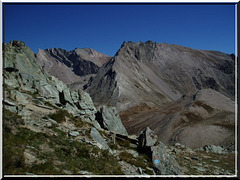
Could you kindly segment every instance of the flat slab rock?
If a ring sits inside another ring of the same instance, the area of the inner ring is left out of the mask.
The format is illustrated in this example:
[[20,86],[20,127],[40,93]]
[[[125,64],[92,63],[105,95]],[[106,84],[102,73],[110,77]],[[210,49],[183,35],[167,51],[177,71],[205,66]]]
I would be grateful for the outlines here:
[[79,136],[79,132],[77,131],[71,131],[69,134],[69,135],[74,137]]
[[96,128],[92,127],[94,128],[91,128],[90,136],[91,136],[93,140],[102,145],[101,149],[105,149],[103,150],[109,149],[109,147],[106,142],[102,137]]

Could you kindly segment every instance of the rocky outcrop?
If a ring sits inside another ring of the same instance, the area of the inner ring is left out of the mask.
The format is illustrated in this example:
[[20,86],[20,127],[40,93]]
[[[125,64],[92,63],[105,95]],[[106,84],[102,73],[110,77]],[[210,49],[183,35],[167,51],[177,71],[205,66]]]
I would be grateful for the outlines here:
[[[143,102],[148,109],[144,109],[136,113],[131,114],[125,119],[122,118],[124,126],[126,127],[129,134],[139,134],[144,128],[148,126],[155,131],[161,141],[167,144],[172,144],[179,142],[193,148],[203,146],[209,144],[218,145],[225,144],[228,146],[235,143],[233,141],[226,143],[234,133],[235,114],[233,97],[234,93],[234,61],[230,55],[224,54],[219,52],[195,50],[175,45],[164,44],[160,44],[152,42],[141,43],[125,42],[115,56],[109,61],[103,65],[103,62],[96,65],[99,69],[96,77],[90,78],[89,83],[85,87],[95,101],[95,105],[107,104],[117,106],[117,110],[124,110]],[[24,106],[30,102],[32,93],[37,98],[44,98],[44,102],[66,109],[76,116],[89,121],[95,122],[96,126],[101,127],[94,121],[96,112],[97,112],[90,97],[82,91],[72,91],[61,81],[54,77],[50,76],[37,64],[33,53],[23,42],[13,41],[3,47],[5,48],[4,78],[8,79],[5,84],[10,88],[5,97],[12,97],[6,100],[20,102]],[[52,49],[41,53],[43,54],[48,52],[55,60],[59,64],[70,66],[76,54],[85,59],[90,56],[89,63],[93,63],[96,55],[92,49],[85,50],[75,49],[75,55],[61,49]],[[127,130],[118,130],[123,127],[121,122],[117,116],[116,111],[105,108],[104,112],[107,116],[100,112],[98,120],[103,128],[123,133]],[[16,112],[21,110],[21,106],[7,106]],[[22,112],[27,117],[29,112]],[[21,91],[15,90],[20,88]]]
[[143,131],[142,131],[138,138],[139,142],[139,147],[140,151],[145,151],[149,156],[152,160],[153,165],[155,170],[155,173],[161,175],[180,175],[183,173],[182,172],[177,162],[173,156],[167,152],[167,148],[162,142],[158,141],[158,140],[154,132],[148,127]]
[[96,114],[96,119],[99,123],[102,128],[107,130],[116,132],[121,134],[128,135],[128,134],[124,126],[123,125],[121,120],[116,109],[117,108],[112,107],[102,106],[98,112]]
[[91,128],[90,135],[91,136],[93,140],[97,142],[97,145],[99,148],[104,150],[109,149],[109,146],[108,146],[106,141],[105,141],[97,130],[96,128]]
[[148,127],[143,131],[141,132],[138,138],[139,144],[140,147],[144,147],[144,148],[153,146],[157,143],[158,139],[158,138],[154,131],[153,131]]
[[92,49],[88,48],[79,49],[77,48],[71,51],[67,51],[63,49],[57,48],[53,48],[49,49],[43,50],[40,49],[36,56],[37,63],[47,72],[51,75],[57,78],[75,89],[77,89],[85,84],[88,80],[91,77],[98,72],[99,68],[111,58],[104,54],[98,52]]
[[[29,104],[33,104],[33,106],[41,106],[41,108],[49,104],[56,108],[60,108],[65,109],[76,117],[79,117],[87,121],[94,122],[98,128],[100,127],[95,119],[95,113],[97,112],[91,98],[88,93],[81,91],[74,91],[69,89],[66,84],[54,77],[50,75],[43,71],[37,63],[33,53],[23,42],[19,41],[12,41],[4,45],[4,66],[5,90],[6,100],[14,101],[18,107],[18,113],[25,115],[25,118],[29,118],[28,108],[30,108]],[[6,108],[13,110],[13,105],[10,105]]]
[[163,143],[159,142],[160,143],[156,146],[152,146],[151,148],[153,165],[154,165],[155,171],[156,174],[165,175],[181,175],[183,174],[181,170],[179,165],[173,156],[167,152],[166,147]]
[[94,119],[95,121],[95,114],[97,111],[95,107],[91,98],[88,93],[85,92],[80,90],[79,93],[79,102],[78,106],[80,110],[79,113],[80,117],[84,119],[84,118],[88,118],[93,121]]
[[[147,175],[151,174],[174,175],[194,172],[194,174],[204,173],[209,174],[234,174],[232,164],[234,144],[230,143],[227,151],[219,146],[208,145],[204,147],[204,151],[190,149],[183,145],[173,147],[164,145],[150,128],[145,129],[138,138],[128,135],[115,108],[104,106],[98,112],[89,94],[81,90],[71,90],[63,82],[43,71],[37,63],[33,53],[22,41],[12,41],[4,45],[4,64],[3,69],[4,83],[4,127],[4,168],[5,174],[26,174],[30,175],[51,173],[53,170],[57,174],[120,174]],[[200,121],[213,118],[215,124],[211,124],[215,127],[223,126],[218,130],[229,128],[229,123],[234,112],[231,98],[227,97],[212,89],[203,89],[196,93],[185,96],[161,110],[170,116],[161,123],[152,123],[153,127],[161,126],[161,131],[169,135],[167,129],[172,126],[175,134],[170,134],[174,143],[176,139],[184,143],[184,136],[187,141],[192,142],[184,135],[193,131],[185,131],[189,127],[199,128]],[[226,144],[234,135],[225,138],[222,144]],[[110,77],[115,77],[117,73],[109,70]],[[220,120],[224,111],[225,116],[224,122]],[[221,157],[217,160],[215,154],[221,153]],[[151,114],[140,109],[144,113],[151,118]],[[183,118],[184,122],[178,121],[177,116]],[[222,68],[226,73],[230,73],[229,69]],[[207,122],[203,127],[211,127]],[[69,63],[63,57],[64,63]],[[181,161],[182,167],[177,163]],[[205,151],[209,152],[206,157]],[[152,114],[157,113],[152,110]],[[158,118],[163,118],[162,114]],[[224,167],[219,166],[224,163]],[[218,134],[212,137],[216,138]]]

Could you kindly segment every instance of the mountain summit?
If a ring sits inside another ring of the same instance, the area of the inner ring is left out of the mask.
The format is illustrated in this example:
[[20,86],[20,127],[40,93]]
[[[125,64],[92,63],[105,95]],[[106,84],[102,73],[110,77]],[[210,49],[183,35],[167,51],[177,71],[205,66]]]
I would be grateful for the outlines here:
[[77,48],[71,51],[67,51],[63,49],[57,48],[52,48],[44,50],[40,49],[36,55],[37,63],[46,71],[51,75],[56,77],[67,84],[78,88],[73,89],[79,89],[83,83],[89,79],[92,76],[97,73],[98,69],[112,57],[103,54],[98,52],[90,48],[85,48],[81,49]]
[[124,42],[120,49],[110,61],[100,68],[98,72],[94,78],[91,78],[85,88],[91,95],[96,104],[109,104],[117,107],[119,111],[122,111],[140,104],[144,103],[151,107],[164,104],[175,101],[184,95],[189,94],[201,89],[210,88],[215,90],[233,99],[234,95],[234,61],[231,55],[228,55],[220,52],[197,50],[176,45],[172,45],[164,43],[157,43],[150,41],[144,42],[146,43],[140,42],[136,43],[132,42]]

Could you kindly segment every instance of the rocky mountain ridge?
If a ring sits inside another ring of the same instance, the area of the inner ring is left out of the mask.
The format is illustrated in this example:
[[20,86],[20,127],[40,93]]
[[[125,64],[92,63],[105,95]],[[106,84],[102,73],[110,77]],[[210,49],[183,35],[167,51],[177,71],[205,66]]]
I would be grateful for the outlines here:
[[140,42],[136,43],[130,42],[124,42],[119,50],[111,60],[101,68],[94,78],[90,79],[89,83],[85,87],[86,91],[90,93],[95,103],[108,103],[111,105],[116,106],[119,111],[125,110],[145,102],[150,107],[169,103],[174,101],[187,94],[193,93],[201,89],[210,88],[220,92],[226,96],[234,100],[234,60],[231,55],[218,52],[198,50],[183,47],[176,45],[172,45],[164,43],[157,43],[150,41],[144,43]]
[[37,62],[45,71],[54,76],[68,85],[72,85],[74,89],[81,87],[83,83],[96,74],[99,68],[111,58],[111,57],[104,54],[98,52],[90,48],[85,48],[81,49],[77,48],[71,51],[67,51],[63,49],[59,48],[53,48],[44,50],[40,49],[36,56]]
[[[135,42],[124,42],[114,57],[104,63],[91,75],[83,76],[85,81],[81,81],[81,87],[77,83],[73,83],[70,87],[82,88],[90,94],[94,102],[97,107],[104,105],[115,106],[119,112],[125,126],[130,134],[139,134],[142,130],[148,126],[153,129],[164,143],[172,144],[178,142],[180,142],[190,147],[203,146],[209,144],[220,145],[224,144],[227,146],[234,144],[234,127],[235,120],[234,113],[234,101],[235,79],[234,56],[214,51],[195,50],[190,48],[164,43],[156,43],[152,41],[134,43]],[[205,100],[197,100],[193,97],[198,94],[204,94]],[[80,74],[88,71],[92,73],[92,69],[87,66],[82,71],[78,68]],[[91,59],[89,53],[85,53],[84,59]],[[185,133],[191,137],[187,141],[182,134]],[[66,61],[66,58],[61,59],[59,54],[59,62]],[[209,132],[212,138],[208,139]],[[203,129],[208,129],[207,134]],[[37,58],[37,60],[41,62],[41,58]],[[52,62],[46,58],[46,62]],[[222,105],[219,111],[218,105]],[[195,141],[200,138],[201,142]],[[226,102],[220,100],[225,98]],[[142,109],[137,112],[136,109]],[[50,52],[49,58],[52,57]],[[59,69],[56,66],[55,70]],[[224,143],[229,140],[229,143]],[[81,49],[85,52],[87,50]],[[95,62],[93,60],[88,62]]]
[[[135,173],[139,174],[148,173],[155,174],[153,167],[148,167],[151,163],[150,159],[138,165],[141,172],[133,164],[145,159],[144,155],[138,155],[136,150],[132,152],[136,154],[137,160],[131,160],[132,164],[123,158],[132,154],[125,151],[124,142],[129,146],[129,139],[133,139],[136,143],[137,139],[133,137],[128,137],[127,132],[122,124],[117,112],[114,108],[104,106],[98,112],[95,107],[89,94],[83,91],[77,91],[71,90],[61,81],[43,71],[36,61],[33,53],[23,42],[17,41],[12,41],[4,46],[4,77],[5,81],[4,88],[4,135],[5,140],[4,153],[4,174],[34,174],[38,173],[43,174],[51,174],[50,170],[55,173],[60,174],[90,174],[95,173],[116,174]],[[94,157],[98,165],[91,162]],[[127,166],[135,171],[128,172]],[[105,171],[101,168],[110,166]],[[78,165],[75,160],[82,162]],[[111,136],[114,135],[113,144]],[[134,143],[132,148],[137,148]],[[113,161],[108,162],[109,158]],[[97,166],[102,163],[103,165]],[[119,142],[119,136],[121,137]]]
[[[152,175],[156,174],[165,175],[194,174],[234,174],[234,159],[234,147],[225,148],[212,146],[204,146],[203,149],[190,149],[183,145],[173,144],[175,146],[167,146],[160,142],[158,136],[149,128],[139,133],[139,137],[135,136],[129,136],[119,117],[118,113],[114,107],[104,106],[96,108],[89,94],[81,90],[70,90],[65,83],[50,75],[39,66],[33,52],[22,42],[18,41],[12,41],[4,45],[4,64],[3,68],[4,82],[4,143],[4,174],[26,174],[30,175],[41,174],[77,174],[81,175],[102,174],[123,174]],[[231,111],[231,107],[225,107],[209,104],[217,109],[221,110],[221,108]],[[219,153],[223,154],[218,162],[223,162],[227,163],[227,167],[220,163],[215,165]],[[197,95],[199,100],[203,101],[207,98],[203,95]],[[112,60],[103,65],[108,67]],[[195,166],[189,166],[190,163]]]
[[234,145],[234,136],[235,112],[234,103],[235,79],[234,56],[219,52],[198,50],[164,43],[157,43],[150,41],[144,43],[124,42],[119,50],[113,58],[103,66],[99,70],[95,77],[91,78],[86,86],[84,86],[85,90],[90,93],[96,105],[107,104],[116,106],[119,112],[125,126],[130,134],[138,134],[149,125],[157,134],[162,142],[169,144],[173,144],[179,142],[192,148],[203,146],[208,144],[230,146]]

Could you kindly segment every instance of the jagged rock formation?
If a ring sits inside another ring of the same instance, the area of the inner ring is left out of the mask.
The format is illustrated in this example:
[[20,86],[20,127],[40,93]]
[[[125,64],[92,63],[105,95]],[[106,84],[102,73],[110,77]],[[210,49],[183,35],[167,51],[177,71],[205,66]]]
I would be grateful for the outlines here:
[[[26,118],[30,118],[29,113],[31,113],[31,110],[35,108],[42,108],[52,110],[46,106],[46,103],[50,103],[53,107],[60,107],[67,110],[77,117],[85,118],[86,120],[93,121],[95,120],[95,116],[96,110],[91,99],[88,94],[82,91],[72,91],[61,81],[56,78],[45,73],[36,62],[33,52],[22,42],[18,41],[12,41],[4,46],[4,72],[5,84],[8,86],[5,86],[5,96],[6,100],[13,101],[17,102],[16,111],[18,114],[22,115]],[[83,115],[87,113],[87,117]]]
[[155,43],[151,41],[144,43],[140,42],[136,43],[130,42],[124,42],[121,48],[112,59],[108,63],[101,67],[99,71],[95,77],[91,79],[85,87],[93,98],[94,102],[101,104],[103,103],[116,106],[119,111],[125,110],[129,108],[145,102],[148,106],[153,106],[160,105],[175,101],[185,94],[192,93],[200,89],[211,88],[233,99],[234,95],[234,60],[231,55],[218,52],[210,51],[196,50],[175,45],[172,45],[164,43]]
[[102,128],[107,130],[117,132],[121,134],[127,135],[128,134],[124,126],[123,125],[121,120],[116,109],[117,108],[104,106],[100,108],[100,110],[96,113],[97,119],[99,123]]
[[148,127],[143,131],[141,132],[138,138],[139,142],[139,146],[144,148],[153,146],[157,143],[158,139],[157,135]]
[[153,146],[150,148],[152,153],[152,159],[154,166],[156,174],[165,175],[181,175],[183,174],[177,162],[174,157],[169,154],[166,149],[166,147],[163,143],[159,142],[160,143],[156,146]]
[[[99,68],[95,71],[89,66],[89,73],[97,72],[96,76],[89,76],[89,81],[81,83],[93,99],[96,106],[108,105],[109,106],[116,106],[118,111],[122,111],[121,116],[129,134],[139,134],[145,127],[150,126],[164,143],[171,143],[180,142],[191,147],[202,146],[209,144],[230,146],[233,142],[234,126],[234,74],[234,55],[230,55],[219,52],[198,50],[164,43],[157,43],[150,41],[143,43],[124,42],[119,50],[111,60],[104,64],[98,63]],[[52,50],[47,53],[56,58],[58,62],[65,62],[65,64],[70,64],[69,56],[67,52],[63,50]],[[75,49],[73,54],[78,54],[84,59],[89,59],[89,64],[95,61],[88,56],[90,53],[85,49]],[[194,94],[202,94],[206,97],[204,101],[194,99]],[[133,108],[142,110],[133,114],[131,112]],[[78,57],[72,55],[73,59],[70,62],[75,62]],[[208,133],[204,133],[205,129],[210,133],[212,138],[208,138]],[[50,55],[44,59],[49,62]],[[208,109],[209,104],[213,110]],[[190,138],[183,138],[187,135]],[[222,101],[223,98],[228,102]],[[212,106],[213,102],[217,102]],[[219,106],[223,106],[219,110]],[[197,138],[201,142],[196,141]],[[39,53],[40,56],[44,53]]]
[[[33,52],[21,41],[12,41],[4,45],[4,64],[3,68],[4,82],[4,133],[5,135],[4,174],[30,174],[34,173],[47,174],[55,173],[66,174],[81,174],[86,172],[82,168],[92,171],[87,174],[101,174],[122,174],[126,165],[132,168],[136,174],[138,167],[121,160],[124,166],[122,170],[118,161],[119,150],[112,150],[108,144],[111,143],[112,138],[107,135],[111,132],[102,129],[98,123],[95,115],[96,109],[89,94],[83,91],[71,90],[61,81],[45,72],[41,68],[36,62]],[[115,109],[110,108],[107,113],[103,112],[105,117],[108,112],[114,120],[122,121]],[[118,128],[126,131],[122,124],[118,121]],[[145,173],[145,168],[140,172]],[[87,164],[91,161],[91,165]],[[101,169],[106,166],[106,169]]]
[[[144,128],[148,126],[152,128],[163,142],[170,144],[177,142],[182,143],[191,147],[199,147],[209,144],[230,146],[234,141],[234,99],[235,79],[234,56],[219,52],[199,50],[163,43],[156,43],[149,41],[145,43],[124,42],[121,48],[111,60],[103,66],[99,70],[95,77],[91,78],[85,87],[86,91],[90,93],[94,101],[97,105],[106,104],[116,106],[121,115],[124,124],[127,129],[129,134],[139,134]],[[138,111],[134,109],[142,109]]]
[[161,142],[159,141],[158,140],[154,132],[148,127],[143,131],[142,131],[138,138],[139,142],[139,148],[142,149],[147,152],[151,159],[152,159],[153,165],[156,170],[155,169],[156,174],[164,175],[168,174],[169,175],[181,175],[182,173],[178,164],[174,157],[169,154],[166,149],[168,148]]
[[39,51],[36,55],[37,62],[46,72],[62,81],[74,89],[81,89],[81,86],[85,84],[88,80],[88,79],[96,74],[101,66],[112,58],[104,54],[98,52],[90,48],[85,48],[81,49],[77,48],[71,51],[67,51],[63,49],[57,48],[53,48],[51,49],[47,49],[45,50],[39,49]]
[[[141,53],[145,50],[135,54],[137,63],[133,63],[131,58],[126,59],[119,55],[124,54],[127,58],[131,52],[126,42],[123,46],[124,51],[120,50],[115,57],[100,68],[95,78],[91,79],[86,87],[90,92],[101,73],[107,72],[96,86],[99,91],[99,101],[105,92],[108,99],[103,99],[98,105],[105,102],[111,104],[116,101],[119,108],[125,108],[126,103],[130,106],[146,101],[144,108],[128,117],[132,121],[124,121],[135,132],[141,132],[144,126],[149,126],[154,132],[147,128],[139,140],[133,136],[127,136],[126,130],[122,124],[116,109],[105,106],[98,112],[89,94],[81,90],[70,90],[67,85],[57,78],[49,75],[37,62],[33,52],[21,41],[12,41],[4,45],[4,64],[3,68],[4,84],[4,144],[4,168],[7,173],[26,174],[38,173],[43,174],[99,174],[186,174],[202,174],[234,174],[233,156],[234,143],[232,143],[234,122],[234,105],[232,99],[233,94],[227,91],[224,83],[217,82],[219,86],[218,88],[214,85],[206,89],[201,81],[201,89],[197,88],[183,96],[178,84],[172,92],[174,85],[170,83],[166,86],[156,87],[159,82],[163,82],[162,77],[156,78],[156,72],[150,68],[151,63],[142,65],[143,61]],[[166,146],[156,140],[155,133],[167,144],[173,145],[176,141],[193,148],[206,143],[223,146],[205,146],[200,150],[190,149],[183,145],[177,146]],[[145,91],[131,83],[133,79],[140,84],[143,77],[147,78],[149,83],[142,82],[141,86],[148,87],[147,92],[138,101],[139,95]],[[132,65],[142,69],[138,71],[140,80],[137,77],[136,71],[125,73],[119,66],[124,66],[126,72]],[[218,69],[227,74],[225,78],[232,76],[231,68],[222,66]],[[223,167],[220,162],[216,165],[216,153],[223,153],[218,161],[226,163],[228,167]],[[65,52],[61,52],[56,58],[64,54],[61,62],[68,63]],[[150,47],[153,42],[147,42],[143,47]],[[123,94],[125,86],[130,93]],[[144,155],[150,153],[150,159]],[[203,160],[202,164],[194,161]],[[210,159],[213,164],[206,164]],[[120,69],[124,75],[119,76]],[[131,103],[127,98],[131,96]],[[151,53],[146,53],[149,58]],[[189,167],[190,163],[195,165]],[[118,81],[122,77],[126,78]],[[162,95],[158,96],[160,91]]]

